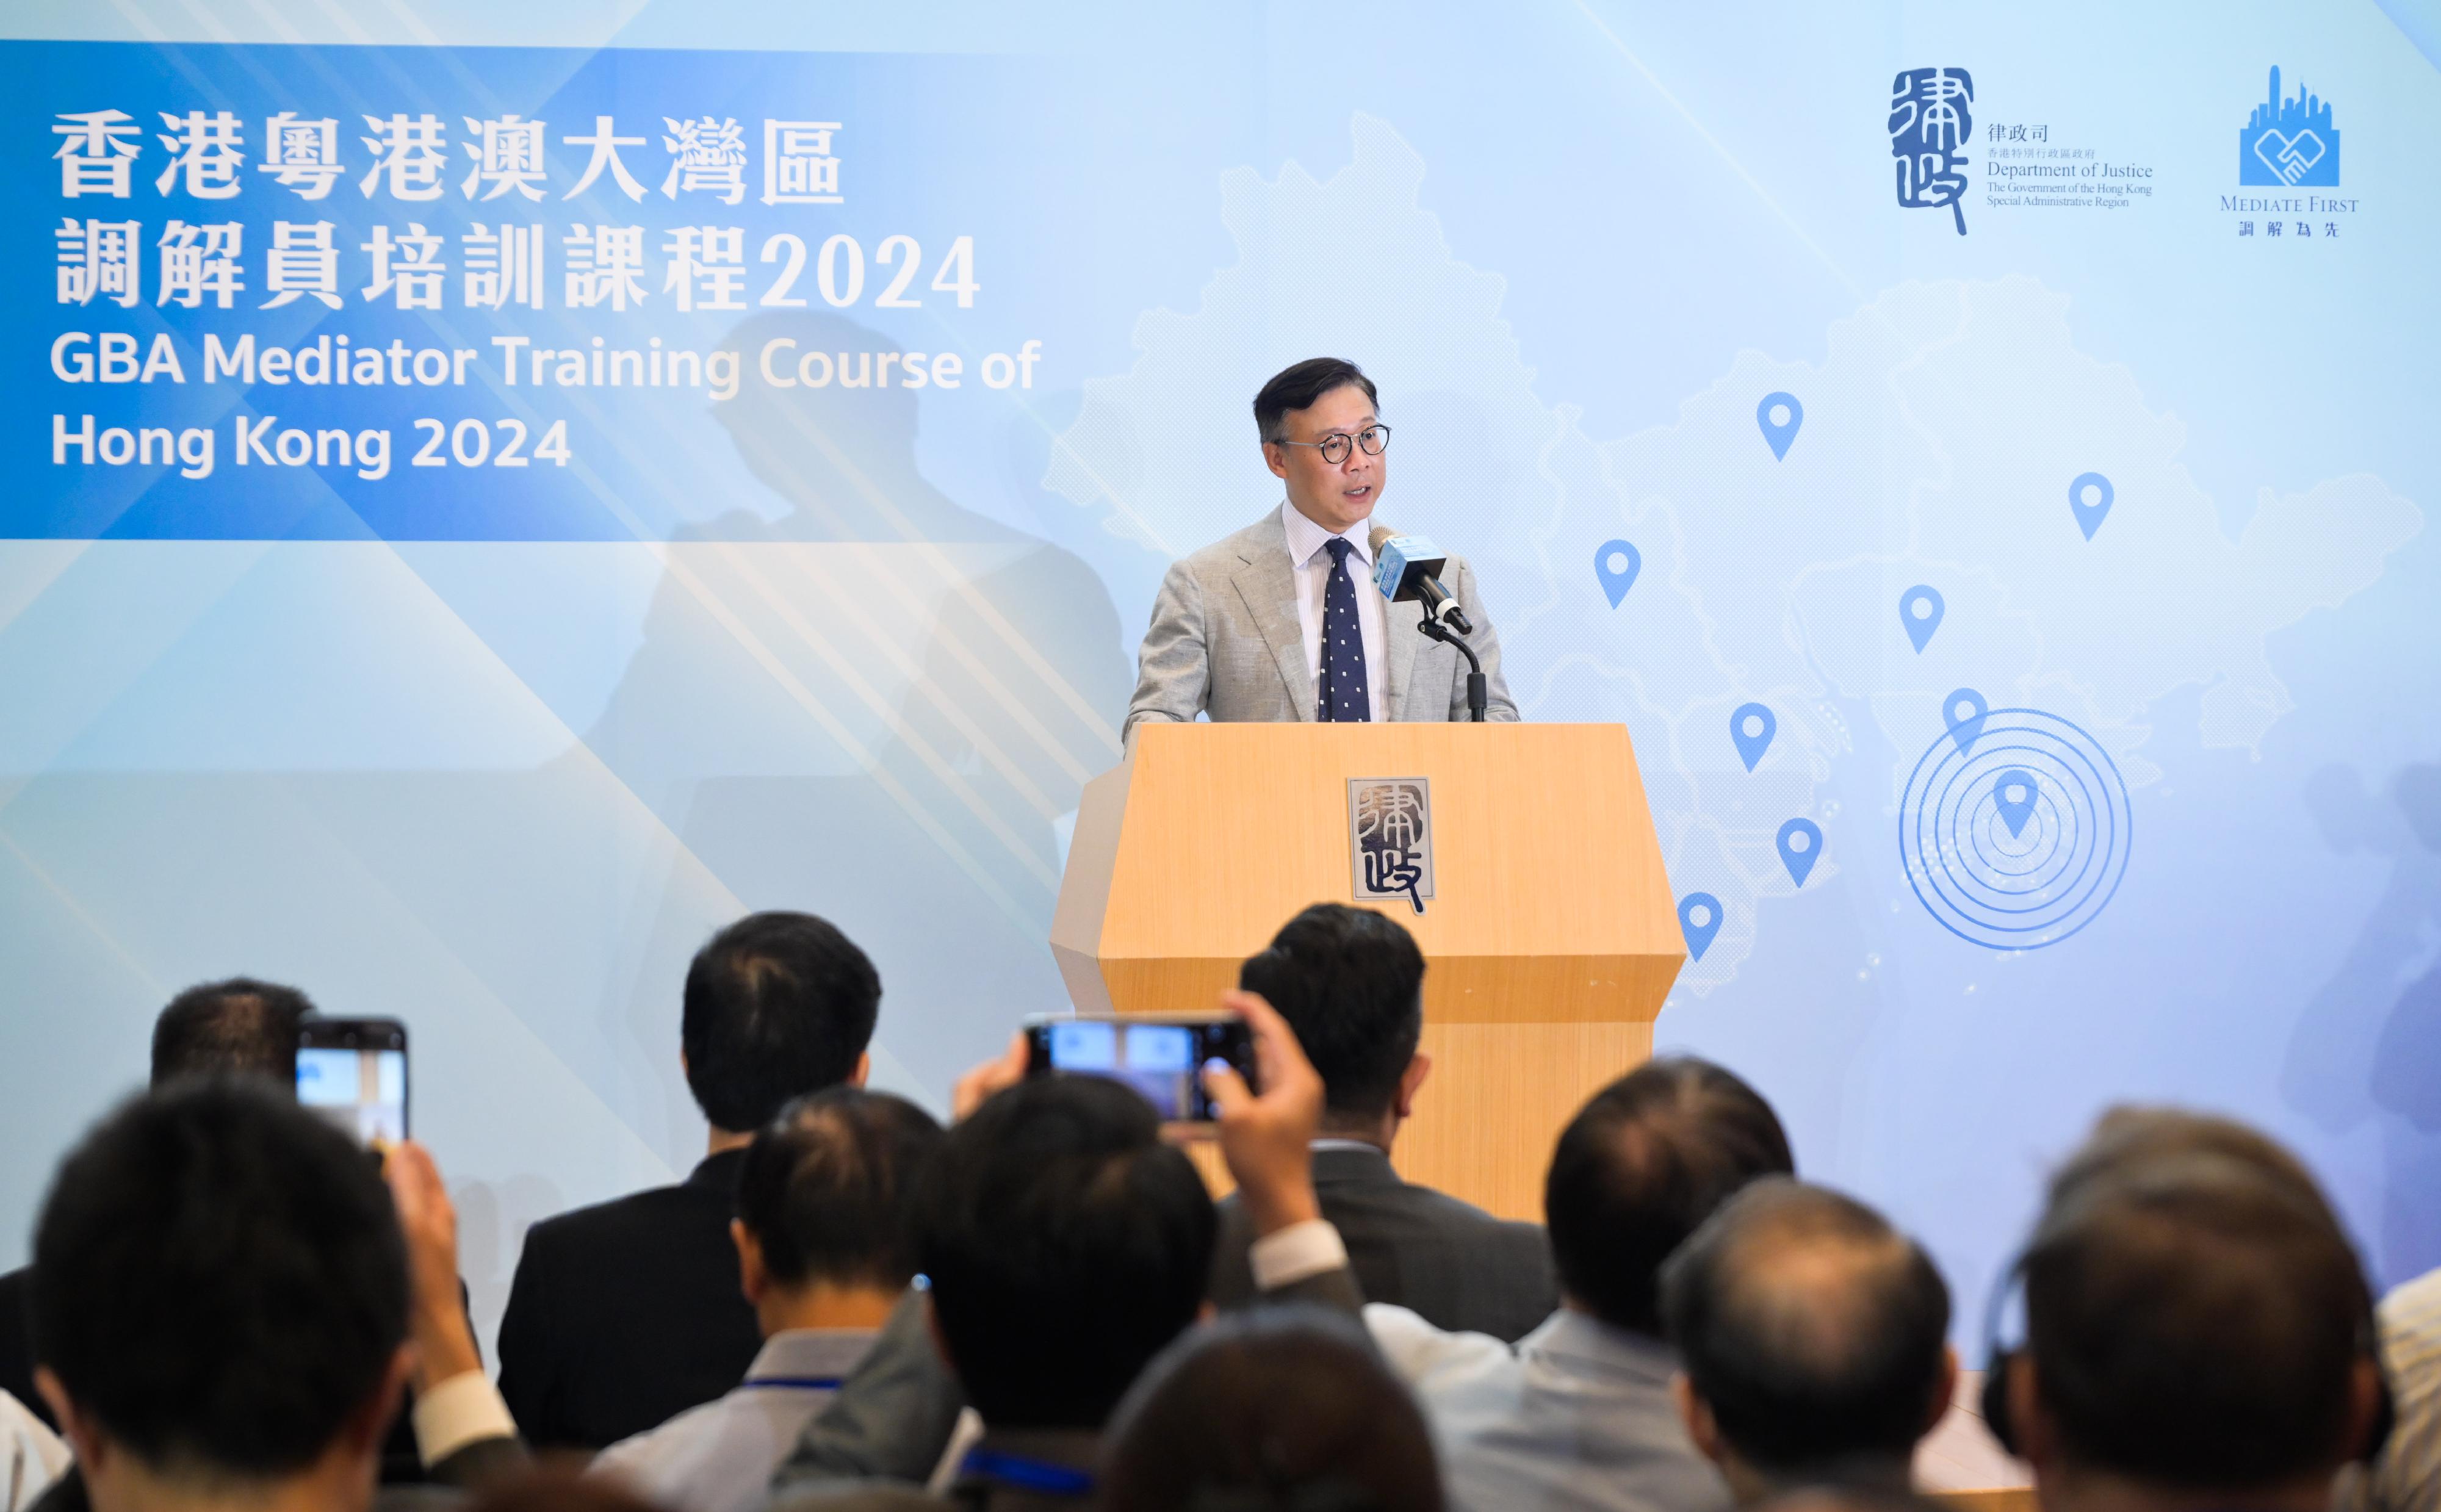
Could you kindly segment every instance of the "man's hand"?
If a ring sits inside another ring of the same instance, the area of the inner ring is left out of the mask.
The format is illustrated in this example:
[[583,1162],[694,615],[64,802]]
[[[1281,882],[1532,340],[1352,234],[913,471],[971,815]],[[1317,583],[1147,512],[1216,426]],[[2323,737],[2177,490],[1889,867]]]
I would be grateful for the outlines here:
[[952,1122],[960,1122],[972,1114],[989,1097],[1024,1080],[1030,1057],[1026,1033],[1021,1029],[1013,1036],[1003,1055],[969,1071],[953,1085]]
[[1312,1182],[1311,1143],[1317,1133],[1324,1106],[1324,1086],[1287,1023],[1263,998],[1241,990],[1223,993],[1220,1003],[1244,1020],[1251,1031],[1256,1070],[1263,1090],[1257,1096],[1234,1069],[1216,1059],[1203,1068],[1202,1082],[1213,1102],[1223,1159],[1238,1183],[1257,1238],[1321,1215]]
[[406,1242],[410,1275],[410,1334],[418,1348],[414,1385],[419,1394],[457,1375],[482,1369],[460,1289],[455,1211],[437,1167],[425,1146],[407,1141],[389,1148],[383,1173],[391,1192]]

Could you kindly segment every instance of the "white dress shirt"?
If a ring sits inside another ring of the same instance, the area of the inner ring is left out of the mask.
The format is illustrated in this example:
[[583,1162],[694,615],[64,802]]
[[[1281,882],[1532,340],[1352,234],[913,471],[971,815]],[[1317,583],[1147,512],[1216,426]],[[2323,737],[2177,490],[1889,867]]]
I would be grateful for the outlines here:
[[[1298,614],[1311,688],[1318,691],[1322,658],[1322,632],[1327,586],[1333,567],[1326,547],[1332,534],[1284,500],[1281,509],[1295,585]],[[1339,534],[1353,546],[1347,567],[1355,591],[1365,671],[1369,719],[1380,722],[1387,706],[1387,692],[1383,685],[1386,638],[1385,602],[1370,581],[1372,555],[1367,540],[1372,522],[1369,517]]]
[[9,1393],[0,1389],[0,1512],[24,1512],[68,1468],[71,1457],[67,1445]]
[[746,1512],[764,1503],[773,1474],[796,1445],[801,1434],[871,1350],[879,1331],[793,1329],[769,1336],[740,1385],[724,1395],[602,1450],[591,1468],[621,1478],[648,1500],[676,1512]]

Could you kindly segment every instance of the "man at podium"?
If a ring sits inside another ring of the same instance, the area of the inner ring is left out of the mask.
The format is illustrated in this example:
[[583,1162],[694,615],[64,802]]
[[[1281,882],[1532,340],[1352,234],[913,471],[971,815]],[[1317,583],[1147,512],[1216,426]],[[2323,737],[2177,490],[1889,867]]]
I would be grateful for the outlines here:
[[[1126,722],[1129,734],[1143,721],[1192,721],[1202,712],[1214,721],[1452,721],[1468,719],[1468,666],[1457,649],[1422,633],[1420,605],[1389,603],[1373,585],[1372,518],[1385,485],[1389,427],[1378,418],[1376,387],[1353,362],[1316,357],[1287,368],[1263,386],[1253,405],[1266,464],[1285,485],[1286,500],[1252,525],[1175,563],[1166,576],[1139,655],[1139,678]],[[1466,638],[1487,677],[1486,719],[1514,721],[1519,717],[1500,670],[1498,642],[1467,562],[1453,554],[1439,580],[1474,631]]]

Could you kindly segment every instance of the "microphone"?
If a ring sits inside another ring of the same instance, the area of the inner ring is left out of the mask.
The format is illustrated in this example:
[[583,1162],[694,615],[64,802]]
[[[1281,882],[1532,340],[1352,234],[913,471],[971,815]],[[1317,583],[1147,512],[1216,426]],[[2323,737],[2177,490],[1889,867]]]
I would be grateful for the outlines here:
[[1424,536],[1396,534],[1388,526],[1375,524],[1367,539],[1374,557],[1374,583],[1390,603],[1422,601],[1427,620],[1437,619],[1461,636],[1473,633],[1467,615],[1438,580],[1448,557]]

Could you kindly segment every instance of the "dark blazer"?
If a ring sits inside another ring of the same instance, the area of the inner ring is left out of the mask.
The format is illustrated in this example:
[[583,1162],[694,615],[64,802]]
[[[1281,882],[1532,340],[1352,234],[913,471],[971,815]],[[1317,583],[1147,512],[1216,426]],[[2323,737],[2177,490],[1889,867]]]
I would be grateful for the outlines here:
[[737,1254],[729,1234],[743,1149],[710,1156],[679,1185],[649,1190],[539,1222],[528,1232],[499,1331],[499,1389],[526,1442],[537,1449],[603,1448],[727,1393],[742,1380],[762,1341],[755,1312],[742,1295]]
[[[1315,1150],[1312,1175],[1323,1215],[1339,1230],[1365,1300],[1407,1307],[1443,1330],[1480,1332],[1512,1342],[1543,1323],[1558,1305],[1557,1285],[1546,1235],[1539,1225],[1501,1220],[1461,1200],[1401,1179],[1384,1152],[1334,1147]],[[1213,1302],[1224,1308],[1245,1306],[1257,1297],[1249,1257],[1251,1232],[1241,1205],[1234,1197],[1223,1202],[1212,1288]]]

